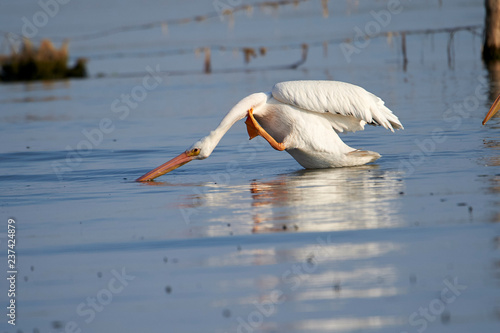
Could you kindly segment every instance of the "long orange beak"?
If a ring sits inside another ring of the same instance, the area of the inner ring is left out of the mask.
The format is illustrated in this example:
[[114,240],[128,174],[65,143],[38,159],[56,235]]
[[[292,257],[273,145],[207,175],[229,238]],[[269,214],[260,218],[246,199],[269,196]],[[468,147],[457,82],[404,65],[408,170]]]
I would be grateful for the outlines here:
[[178,156],[163,164],[151,171],[136,179],[137,182],[141,182],[150,181],[171,171],[178,168],[183,165],[193,160],[194,156],[187,151]]
[[500,108],[500,94],[496,99],[494,103],[492,105],[489,111],[484,119],[482,123],[484,125],[497,113]]

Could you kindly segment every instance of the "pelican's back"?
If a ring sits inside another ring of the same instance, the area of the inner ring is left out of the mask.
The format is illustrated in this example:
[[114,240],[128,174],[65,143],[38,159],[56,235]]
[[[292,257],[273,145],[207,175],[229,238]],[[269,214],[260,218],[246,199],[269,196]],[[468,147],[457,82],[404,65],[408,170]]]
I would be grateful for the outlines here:
[[[289,81],[275,84],[272,90],[272,94],[275,99],[279,101],[305,110],[322,113],[329,113],[348,117],[352,117],[361,122],[361,127],[366,123],[374,125],[380,125],[387,129],[402,129],[403,127],[398,118],[384,105],[384,101],[375,95],[358,86],[344,82],[332,81]],[[360,129],[359,126],[351,128],[343,128],[343,130],[353,131]]]

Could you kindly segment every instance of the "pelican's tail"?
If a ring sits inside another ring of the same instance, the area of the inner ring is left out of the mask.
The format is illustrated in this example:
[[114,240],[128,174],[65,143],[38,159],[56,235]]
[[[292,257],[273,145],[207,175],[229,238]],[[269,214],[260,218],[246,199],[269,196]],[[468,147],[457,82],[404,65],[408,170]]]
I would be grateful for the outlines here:
[[371,151],[359,150],[355,150],[346,154],[346,156],[351,167],[352,166],[362,165],[373,162],[380,158],[381,156],[379,153]]

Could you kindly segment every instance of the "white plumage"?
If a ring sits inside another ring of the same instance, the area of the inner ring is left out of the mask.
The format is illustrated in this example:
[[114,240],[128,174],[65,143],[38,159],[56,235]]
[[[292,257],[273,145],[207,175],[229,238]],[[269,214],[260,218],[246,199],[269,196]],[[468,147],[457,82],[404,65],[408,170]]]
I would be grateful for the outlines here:
[[353,131],[363,129],[365,123],[374,124],[378,124],[393,131],[394,126],[396,129],[403,128],[397,117],[385,106],[383,101],[375,95],[358,86],[344,82],[332,81],[290,81],[275,84],[272,90],[272,96],[277,100],[285,104],[291,105],[305,110],[326,113],[337,114],[343,116],[348,116],[354,123],[358,122],[360,127],[354,126],[354,128],[343,126],[336,126],[335,122],[344,123],[345,118],[335,117],[329,118],[337,132],[349,131]]
[[285,150],[305,168],[326,168],[362,165],[374,161],[380,157],[379,153],[368,151],[361,151],[350,147],[341,140],[337,133],[352,132],[364,129],[365,124],[380,125],[392,131],[403,128],[398,118],[384,104],[380,98],[360,87],[352,84],[334,81],[290,81],[275,84],[270,93],[256,93],[246,97],[236,104],[223,119],[217,128],[206,137],[197,142],[186,152],[137,179],[137,181],[149,181],[166,173],[194,159],[204,159],[210,155],[222,137],[234,123],[246,117],[247,130],[251,138],[261,134],[275,149]]

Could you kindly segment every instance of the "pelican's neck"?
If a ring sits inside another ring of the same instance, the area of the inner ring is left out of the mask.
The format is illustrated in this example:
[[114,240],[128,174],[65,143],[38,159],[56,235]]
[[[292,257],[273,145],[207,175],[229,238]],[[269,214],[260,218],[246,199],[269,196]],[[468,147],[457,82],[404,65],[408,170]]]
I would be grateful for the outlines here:
[[216,129],[211,132],[208,136],[201,140],[201,141],[207,145],[206,150],[207,148],[208,155],[213,151],[222,138],[233,125],[238,121],[242,119],[247,116],[249,108],[255,108],[261,105],[266,102],[270,94],[262,93],[255,93],[243,99],[234,106],[229,112],[222,120]]
[[216,129],[210,132],[208,136],[201,140],[209,143],[209,152],[211,153],[215,148],[218,144],[222,138],[236,122],[244,118],[247,114],[247,110],[237,110],[236,111],[234,107],[222,120]]

